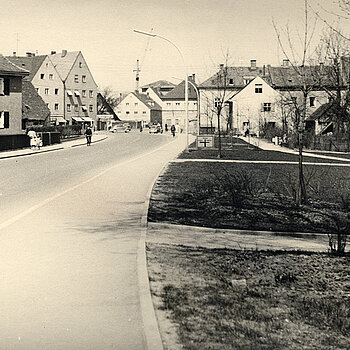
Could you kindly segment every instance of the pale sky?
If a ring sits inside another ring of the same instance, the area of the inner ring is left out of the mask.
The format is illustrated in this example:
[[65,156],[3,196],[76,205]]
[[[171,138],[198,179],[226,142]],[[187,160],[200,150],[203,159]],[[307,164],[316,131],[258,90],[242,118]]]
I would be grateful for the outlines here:
[[[82,52],[99,87],[109,86],[118,91],[129,91],[135,89],[135,79],[136,59],[141,60],[140,85],[163,79],[177,82],[174,78],[184,78],[187,70],[189,74],[195,73],[199,83],[217,71],[218,65],[224,62],[225,54],[228,50],[231,65],[250,65],[250,59],[256,59],[258,65],[268,64],[277,65],[285,58],[278,46],[271,18],[283,29],[288,24],[292,31],[298,29],[302,34],[304,15],[304,0],[98,0],[0,0],[1,10],[1,54],[10,56],[14,50],[19,55],[25,55],[26,51],[48,54],[53,50],[59,52],[63,49]],[[325,12],[322,7],[329,11],[338,11],[337,1],[329,0],[310,0],[311,6],[331,22],[335,24],[335,17]],[[150,38],[133,32],[133,28],[149,32],[153,28],[154,33],[159,34],[173,41],[182,51],[187,68],[183,64],[180,56],[172,45],[158,38]],[[318,20],[313,43],[317,43],[323,24]],[[350,33],[350,21],[343,20],[341,24],[345,33]],[[315,17],[311,10],[310,17]]]

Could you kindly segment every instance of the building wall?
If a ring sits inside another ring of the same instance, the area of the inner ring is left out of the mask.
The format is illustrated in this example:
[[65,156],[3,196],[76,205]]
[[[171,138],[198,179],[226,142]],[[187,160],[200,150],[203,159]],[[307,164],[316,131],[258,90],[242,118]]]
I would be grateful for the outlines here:
[[[162,124],[164,127],[166,123],[169,129],[171,125],[178,125],[180,129],[185,130],[186,114],[185,108],[185,104],[184,100],[163,100]],[[197,101],[190,100],[188,103],[188,112],[189,128],[189,132],[195,133],[197,128],[197,120],[198,108]]]
[[151,122],[150,113],[150,109],[136,97],[133,93],[129,93],[117,106],[116,111],[118,118],[124,121],[133,121],[140,122],[142,121],[144,125]]
[[[65,118],[72,124],[72,117],[76,116],[83,117],[89,117],[93,119],[96,126],[97,120],[97,86],[82,54],[80,52],[65,82]],[[67,91],[71,91],[73,95],[69,97]],[[87,110],[83,111],[83,106],[85,106]],[[78,91],[79,95],[74,92]],[[85,80],[83,80],[83,76],[85,76]]]
[[[10,79],[10,91],[9,95],[0,96],[0,111],[5,111],[9,112],[9,128],[0,128],[0,135],[4,135],[23,134],[24,132],[22,129],[22,77],[6,77]],[[5,78],[5,76],[0,76],[1,78]]]
[[43,62],[42,65],[34,76],[32,80],[32,84],[36,89],[38,93],[42,98],[49,108],[51,112],[51,117],[64,116],[64,94],[63,83],[60,77],[48,56],[47,56]]

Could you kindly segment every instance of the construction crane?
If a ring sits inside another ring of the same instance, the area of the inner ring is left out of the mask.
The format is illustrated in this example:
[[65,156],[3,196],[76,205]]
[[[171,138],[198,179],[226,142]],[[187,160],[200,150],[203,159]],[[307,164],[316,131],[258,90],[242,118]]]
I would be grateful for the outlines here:
[[[140,77],[141,67],[139,59],[137,59],[136,64],[136,69],[135,69],[132,71],[136,73],[136,90],[140,89],[139,88],[139,83]],[[144,51],[143,56],[141,60],[141,63],[143,63],[147,53],[148,50],[149,52],[149,48],[151,37],[148,37],[147,43]],[[150,32],[154,31],[152,27]]]

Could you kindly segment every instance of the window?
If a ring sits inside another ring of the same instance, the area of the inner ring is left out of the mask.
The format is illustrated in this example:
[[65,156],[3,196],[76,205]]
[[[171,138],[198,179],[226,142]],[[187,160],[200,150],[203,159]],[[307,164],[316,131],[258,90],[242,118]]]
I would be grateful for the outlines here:
[[262,84],[255,84],[255,93],[262,93]]
[[148,112],[144,111],[141,113],[145,114]]
[[45,88],[45,95],[49,95],[49,88]]
[[82,97],[86,97],[86,90],[82,90]]
[[93,112],[93,105],[89,105],[89,112]]
[[129,103],[127,101],[126,106],[129,106]]
[[89,93],[89,97],[92,98],[93,98],[93,90],[90,90]]
[[217,109],[220,105],[220,99],[219,98],[215,98],[214,103],[214,105]]
[[9,128],[9,112],[7,111],[4,111],[0,112],[0,127],[1,129],[5,128]]
[[127,111],[126,110],[126,114],[129,114],[131,112]]
[[134,114],[138,114],[138,111],[134,111]]
[[54,76],[53,74],[49,74],[49,80],[53,80]]
[[134,104],[135,107],[139,105],[138,104],[136,101]]
[[171,106],[171,103],[169,102],[165,103],[168,105],[166,106]]
[[310,97],[309,99],[310,103],[310,107],[315,107],[315,97]]
[[75,104],[75,112],[78,112],[79,110],[79,105],[77,104]]
[[86,76],[84,75],[82,75],[82,82],[85,83],[86,83]]
[[39,88],[36,88],[37,93],[39,94]]
[[180,103],[178,102],[175,103],[176,106],[180,106]]
[[67,111],[70,112],[71,112],[71,104],[67,104]]
[[229,81],[229,85],[233,85],[234,83],[234,79],[230,78]]
[[74,82],[77,83],[79,82],[79,77],[80,76],[76,75],[74,77]]
[[79,62],[79,68],[82,68],[82,62]]
[[263,111],[266,112],[270,112],[271,110],[271,103],[264,103],[263,106]]
[[10,95],[10,79],[8,78],[0,78],[0,95]]
[[41,73],[40,75],[40,79],[45,79],[45,74]]
[[55,103],[54,108],[55,111],[58,111],[59,109],[59,104],[57,103]]
[[86,112],[87,111],[87,107],[84,105],[80,106],[82,107],[82,111]]
[[59,89],[57,88],[55,88],[55,95],[59,95]]

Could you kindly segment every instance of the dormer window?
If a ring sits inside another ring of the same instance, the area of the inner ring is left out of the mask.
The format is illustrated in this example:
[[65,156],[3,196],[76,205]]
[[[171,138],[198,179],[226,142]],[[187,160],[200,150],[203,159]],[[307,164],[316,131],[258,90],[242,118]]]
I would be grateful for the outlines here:
[[244,85],[248,85],[253,79],[251,78],[243,78]]
[[234,83],[234,79],[230,78],[229,81],[229,85],[233,85]]
[[262,93],[262,84],[255,84],[255,93]]

